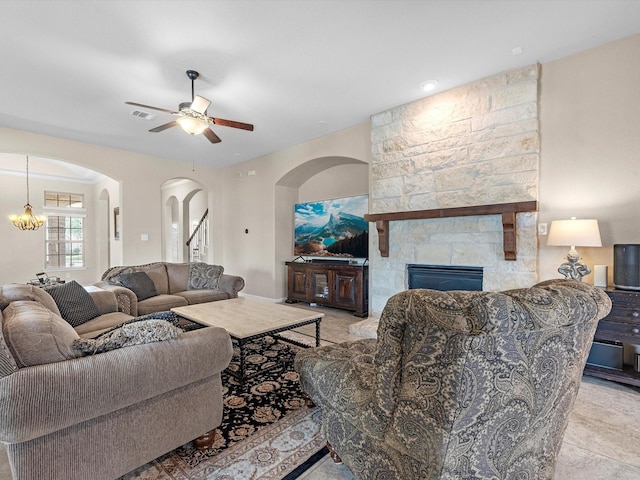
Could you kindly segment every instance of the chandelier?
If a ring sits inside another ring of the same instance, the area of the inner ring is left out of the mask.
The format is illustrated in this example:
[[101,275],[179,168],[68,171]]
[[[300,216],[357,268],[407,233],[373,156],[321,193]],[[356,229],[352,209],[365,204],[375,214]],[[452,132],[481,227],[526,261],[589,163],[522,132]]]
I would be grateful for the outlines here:
[[9,218],[14,225],[21,230],[36,230],[42,226],[46,220],[46,216],[33,216],[32,207],[29,202],[29,158],[27,154],[26,159],[26,171],[27,193],[27,202],[24,206],[24,213],[20,215],[9,215]]

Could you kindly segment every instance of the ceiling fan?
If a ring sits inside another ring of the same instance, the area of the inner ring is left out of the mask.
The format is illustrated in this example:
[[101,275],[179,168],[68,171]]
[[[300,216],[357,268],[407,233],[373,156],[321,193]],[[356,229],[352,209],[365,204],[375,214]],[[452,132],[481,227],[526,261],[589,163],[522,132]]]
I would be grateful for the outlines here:
[[201,96],[194,95],[194,82],[199,76],[199,72],[192,70],[187,70],[186,74],[191,81],[192,89],[192,101],[188,102],[180,103],[177,111],[151,106],[134,102],[125,102],[126,104],[156,110],[178,116],[176,120],[172,121],[149,130],[154,133],[160,132],[172,127],[178,125],[187,133],[194,135],[202,133],[211,143],[218,143],[222,140],[209,128],[209,124],[224,126],[246,130],[253,131],[254,126],[250,124],[207,116],[207,109],[211,103],[211,101]]

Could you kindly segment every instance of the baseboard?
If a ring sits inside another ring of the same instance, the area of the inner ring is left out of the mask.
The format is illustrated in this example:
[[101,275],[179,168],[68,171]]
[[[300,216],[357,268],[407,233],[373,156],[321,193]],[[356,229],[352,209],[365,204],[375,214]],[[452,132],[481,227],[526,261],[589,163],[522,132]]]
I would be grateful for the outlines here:
[[240,297],[244,297],[257,300],[264,301],[272,303],[284,303],[286,299],[286,297],[281,297],[283,298],[276,299],[260,296],[249,294],[243,293],[241,292],[237,295]]

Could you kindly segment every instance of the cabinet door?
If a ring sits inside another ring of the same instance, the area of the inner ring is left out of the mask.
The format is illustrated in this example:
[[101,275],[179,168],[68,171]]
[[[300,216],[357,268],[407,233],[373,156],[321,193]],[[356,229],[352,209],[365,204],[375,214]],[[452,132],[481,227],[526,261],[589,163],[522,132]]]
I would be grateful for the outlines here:
[[339,306],[349,308],[355,308],[357,304],[356,294],[357,274],[337,271],[335,273],[334,295],[335,295],[334,303]]
[[307,290],[307,286],[308,276],[306,270],[300,269],[294,269],[293,267],[289,267],[288,276],[288,299],[294,301],[308,301]]
[[312,301],[316,303],[328,303],[331,301],[330,296],[330,277],[329,272],[325,271],[320,272],[318,271],[311,271],[311,279],[312,289],[311,291],[313,299]]

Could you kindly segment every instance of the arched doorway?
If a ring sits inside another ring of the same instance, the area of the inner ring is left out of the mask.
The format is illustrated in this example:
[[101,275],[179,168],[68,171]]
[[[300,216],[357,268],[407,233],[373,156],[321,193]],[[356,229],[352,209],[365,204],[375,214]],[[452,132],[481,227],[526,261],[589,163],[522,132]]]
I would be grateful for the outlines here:
[[164,261],[178,262],[199,261],[208,262],[210,255],[209,220],[208,210],[209,192],[203,185],[193,180],[185,178],[167,180],[162,186],[162,200],[164,208],[162,221],[163,249],[163,257]]
[[299,165],[288,172],[276,182],[275,191],[275,220],[276,224],[275,235],[276,288],[280,291],[277,295],[281,298],[286,290],[286,276],[284,266],[284,262],[292,259],[293,251],[293,213],[294,205],[301,201],[309,201],[368,194],[369,163],[355,158],[333,156],[315,158]]

